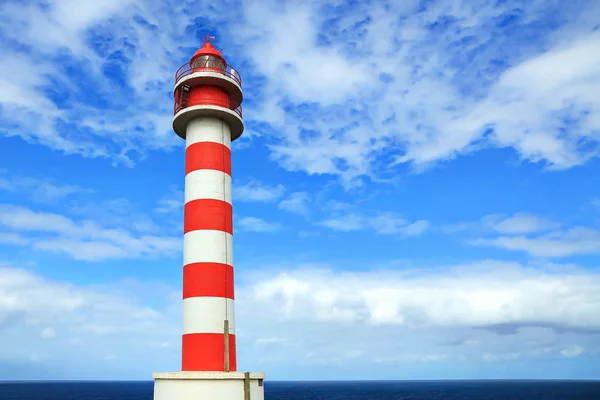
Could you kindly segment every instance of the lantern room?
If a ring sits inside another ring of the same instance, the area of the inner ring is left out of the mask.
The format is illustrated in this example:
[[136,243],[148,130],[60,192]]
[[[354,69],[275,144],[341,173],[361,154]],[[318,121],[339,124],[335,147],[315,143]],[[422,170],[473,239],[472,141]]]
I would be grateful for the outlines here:
[[227,65],[225,60],[220,51],[219,51],[207,40],[200,49],[193,56],[190,61],[190,66],[193,71],[198,71],[203,70],[205,71],[224,72]]

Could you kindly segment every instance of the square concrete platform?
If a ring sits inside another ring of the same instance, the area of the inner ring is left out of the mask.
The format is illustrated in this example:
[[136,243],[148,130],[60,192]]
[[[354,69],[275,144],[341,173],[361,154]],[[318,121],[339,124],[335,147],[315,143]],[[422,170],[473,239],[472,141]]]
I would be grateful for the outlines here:
[[186,371],[180,372],[154,373],[154,400],[264,400],[264,389],[263,382],[265,377],[265,373],[223,372],[191,372]]

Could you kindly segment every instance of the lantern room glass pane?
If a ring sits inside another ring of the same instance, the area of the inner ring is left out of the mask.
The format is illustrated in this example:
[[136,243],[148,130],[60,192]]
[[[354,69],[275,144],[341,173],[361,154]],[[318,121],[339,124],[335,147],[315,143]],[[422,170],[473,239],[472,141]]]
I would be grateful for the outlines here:
[[225,65],[223,61],[219,58],[215,56],[208,55],[204,55],[196,58],[192,63],[192,68],[196,69],[199,68],[207,68],[223,70],[225,69]]

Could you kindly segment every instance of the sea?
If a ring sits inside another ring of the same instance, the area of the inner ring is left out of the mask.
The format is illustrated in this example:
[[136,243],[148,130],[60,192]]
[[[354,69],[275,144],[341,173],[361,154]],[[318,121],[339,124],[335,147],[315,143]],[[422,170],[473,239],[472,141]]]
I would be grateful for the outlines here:
[[[273,382],[265,381],[265,400],[461,400],[600,400],[600,381],[367,381],[319,382]],[[0,400],[153,400],[153,382],[90,382],[74,381],[72,382],[8,382],[0,383]]]

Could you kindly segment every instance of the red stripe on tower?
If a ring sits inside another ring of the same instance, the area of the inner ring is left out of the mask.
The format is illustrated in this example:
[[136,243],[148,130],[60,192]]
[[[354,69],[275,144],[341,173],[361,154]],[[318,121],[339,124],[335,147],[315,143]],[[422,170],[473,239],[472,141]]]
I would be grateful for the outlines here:
[[233,267],[231,265],[216,263],[192,263],[184,266],[183,279],[183,298],[198,297],[221,297],[234,299]]
[[224,200],[206,199],[197,199],[185,203],[184,208],[184,234],[196,230],[213,230],[222,231],[233,235],[232,214],[232,205]]
[[231,176],[231,152],[229,148],[223,144],[212,142],[199,142],[193,144],[186,148],[186,174],[198,170],[206,169],[211,170],[221,171]]
[[[189,334],[183,336],[183,347],[187,350],[183,352],[182,367],[183,371],[224,371],[224,339],[222,334]],[[236,371],[237,367],[236,362],[236,348],[235,335],[229,335],[229,362],[231,371]]]

